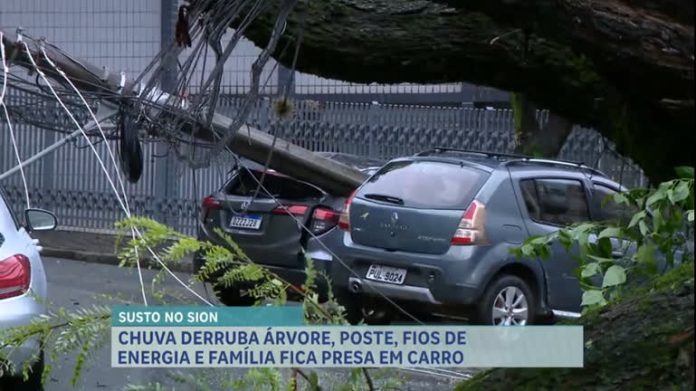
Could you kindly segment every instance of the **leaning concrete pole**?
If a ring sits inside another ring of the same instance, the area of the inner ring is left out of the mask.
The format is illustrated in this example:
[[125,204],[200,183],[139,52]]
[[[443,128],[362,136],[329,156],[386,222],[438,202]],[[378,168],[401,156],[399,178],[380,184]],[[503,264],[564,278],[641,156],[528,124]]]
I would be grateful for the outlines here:
[[[362,172],[332,160],[323,157],[279,138],[273,144],[273,137],[267,133],[248,126],[242,126],[228,146],[236,154],[263,164],[272,151],[270,167],[285,174],[314,184],[332,193],[340,195],[348,195],[364,181],[366,177]],[[7,58],[11,64],[21,66],[32,72],[34,68],[27,55],[23,42],[27,44],[34,60],[45,74],[58,82],[64,82],[63,78],[44,60],[41,48],[45,50],[47,55],[81,91],[102,93],[104,101],[117,107],[122,98],[137,98],[143,89],[142,85],[126,78],[123,74],[110,72],[83,61],[74,59],[50,45],[44,45],[40,42],[17,34],[3,31],[3,41]],[[225,115],[214,113],[211,127],[207,128],[204,118],[200,119],[199,128],[194,135],[198,138],[208,141],[215,141],[226,132],[233,120]],[[162,93],[145,99],[158,99],[167,95]],[[179,110],[175,108],[172,112]]]

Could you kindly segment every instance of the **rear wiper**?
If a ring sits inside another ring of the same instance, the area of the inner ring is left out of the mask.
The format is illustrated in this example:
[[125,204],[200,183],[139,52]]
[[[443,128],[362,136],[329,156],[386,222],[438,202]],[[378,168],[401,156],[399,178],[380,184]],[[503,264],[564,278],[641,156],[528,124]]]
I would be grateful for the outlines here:
[[363,197],[370,199],[387,202],[399,205],[403,205],[404,201],[400,198],[392,196],[379,194],[367,194]]

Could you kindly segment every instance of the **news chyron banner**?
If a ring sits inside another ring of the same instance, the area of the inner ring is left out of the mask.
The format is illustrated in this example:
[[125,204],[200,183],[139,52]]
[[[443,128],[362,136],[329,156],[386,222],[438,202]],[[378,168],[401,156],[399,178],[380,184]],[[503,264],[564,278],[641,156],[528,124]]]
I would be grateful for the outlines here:
[[112,366],[123,368],[133,367],[144,368],[282,367],[332,368],[371,367],[583,367],[583,330],[581,326],[481,326],[439,325],[359,326],[305,325],[301,306],[265,307],[145,307],[119,306],[112,309]]

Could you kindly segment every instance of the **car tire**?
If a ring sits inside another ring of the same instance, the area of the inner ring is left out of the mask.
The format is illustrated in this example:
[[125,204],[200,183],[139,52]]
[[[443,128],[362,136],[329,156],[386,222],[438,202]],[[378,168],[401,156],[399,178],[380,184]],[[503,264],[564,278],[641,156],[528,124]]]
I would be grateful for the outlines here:
[[219,301],[226,306],[236,306],[247,307],[255,305],[256,299],[249,295],[243,295],[240,287],[231,286],[229,287],[214,287],[215,294]]
[[42,378],[45,364],[43,351],[40,352],[39,359],[32,366],[28,379],[25,381],[21,375],[15,377],[4,379],[0,379],[0,391],[43,391],[44,389],[42,382]]
[[483,325],[528,325],[535,324],[538,305],[537,300],[532,290],[527,282],[518,276],[512,275],[503,275],[494,279],[486,289],[476,309],[474,319],[475,323]]

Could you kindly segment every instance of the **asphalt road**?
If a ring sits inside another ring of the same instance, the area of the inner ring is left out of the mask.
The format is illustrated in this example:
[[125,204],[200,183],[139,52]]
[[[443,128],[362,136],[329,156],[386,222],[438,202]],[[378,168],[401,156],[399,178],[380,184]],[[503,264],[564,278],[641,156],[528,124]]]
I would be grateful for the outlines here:
[[[96,304],[107,305],[130,303],[142,303],[140,287],[136,271],[113,266],[52,258],[43,258],[48,280],[50,305],[52,309],[64,308],[70,310],[90,307]],[[110,367],[110,351],[108,335],[104,345],[88,361],[82,376],[76,387],[69,385],[75,362],[75,355],[61,357],[58,362],[50,362],[53,368],[46,385],[46,391],[83,390],[127,390],[129,385],[145,385],[149,383],[160,383],[167,386],[162,390],[195,390],[189,385],[176,383],[172,378],[172,371],[165,369],[116,369]],[[418,390],[427,389],[431,391],[450,390],[459,380],[452,377],[454,373],[444,370],[430,371],[436,374],[401,370],[389,370],[388,375],[382,371],[374,370],[375,383],[380,384],[380,377],[401,379],[399,390]],[[160,286],[166,291],[165,301],[174,304],[195,303],[195,298],[191,293],[187,292],[172,278],[168,277]],[[326,390],[336,389],[338,385],[344,383],[349,374],[347,370],[321,370],[319,377]],[[231,369],[217,372],[206,370],[208,374],[214,376],[222,374],[236,376],[243,376],[245,369]],[[153,271],[145,271],[144,279],[148,285],[155,274]],[[204,297],[208,296],[200,283],[194,290]],[[201,370],[181,370],[186,375],[199,375]],[[182,280],[187,281],[190,276],[178,274]],[[457,370],[458,374],[467,372],[462,370]],[[209,298],[216,303],[215,299]]]

